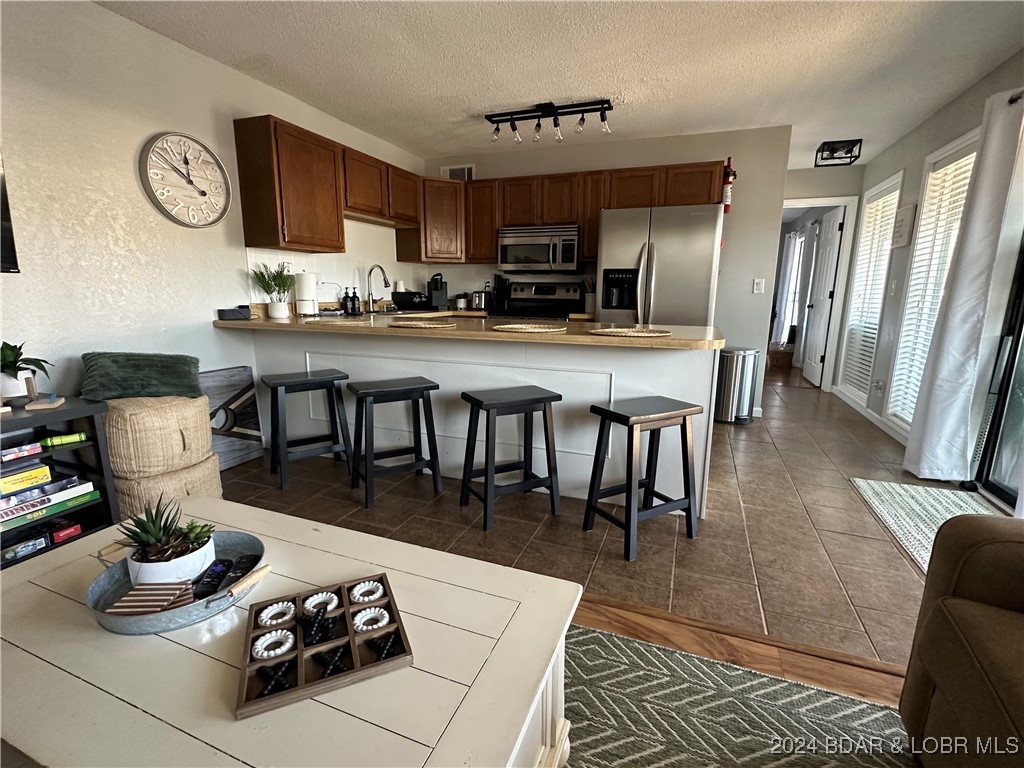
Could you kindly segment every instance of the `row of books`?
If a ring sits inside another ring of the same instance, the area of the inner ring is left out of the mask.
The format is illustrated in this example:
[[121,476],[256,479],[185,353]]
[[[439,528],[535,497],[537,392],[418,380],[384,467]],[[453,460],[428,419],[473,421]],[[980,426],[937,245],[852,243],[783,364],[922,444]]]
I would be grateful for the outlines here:
[[36,442],[4,449],[0,449],[0,463],[6,462],[42,453],[46,449],[72,445],[86,440],[87,436],[83,431],[69,434],[52,436],[43,438]]
[[15,473],[0,478],[0,532],[12,530],[57,515],[100,498],[100,492],[89,482],[83,484],[74,476],[54,476],[51,466],[39,462],[32,462]]

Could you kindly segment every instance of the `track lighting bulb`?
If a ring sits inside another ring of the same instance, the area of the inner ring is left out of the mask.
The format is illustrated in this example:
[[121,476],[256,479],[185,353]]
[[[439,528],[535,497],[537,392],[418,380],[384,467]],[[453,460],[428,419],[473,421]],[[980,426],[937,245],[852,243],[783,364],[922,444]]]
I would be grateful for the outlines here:
[[581,113],[578,121],[575,126],[575,131],[578,135],[584,131],[585,123],[585,116]]
[[538,119],[535,125],[534,131],[533,142],[539,142],[541,138],[540,133],[541,135],[542,126],[540,120]]
[[500,126],[495,125],[490,140],[493,144],[499,140]]
[[603,133],[608,134],[612,132],[608,123],[606,113],[603,109],[600,113],[600,119]]
[[553,119],[554,133],[554,138],[557,143],[563,143],[563,137],[560,128],[560,123],[559,119],[556,115]]
[[521,144],[523,141],[523,139],[519,132],[515,121],[510,121],[510,127],[512,132],[513,138],[513,142],[516,144]]

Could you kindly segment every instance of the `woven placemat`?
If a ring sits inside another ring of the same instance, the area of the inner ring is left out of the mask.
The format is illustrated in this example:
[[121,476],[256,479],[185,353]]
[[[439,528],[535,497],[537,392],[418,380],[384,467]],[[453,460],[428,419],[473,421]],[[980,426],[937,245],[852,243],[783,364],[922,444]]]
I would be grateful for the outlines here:
[[662,329],[626,328],[606,328],[604,329],[596,329],[587,331],[591,334],[605,336],[624,337],[658,337],[671,336],[671,331]]
[[567,327],[547,324],[504,324],[492,326],[491,330],[500,332],[519,333],[559,333],[567,331]]
[[425,329],[444,329],[457,327],[457,323],[449,321],[431,320],[420,321],[410,320],[404,321],[395,321],[390,323],[389,327]]
[[371,324],[372,320],[371,318],[363,319],[336,319],[332,318],[318,319],[313,319],[305,320],[306,324],[317,323],[315,324],[336,325],[366,325]]

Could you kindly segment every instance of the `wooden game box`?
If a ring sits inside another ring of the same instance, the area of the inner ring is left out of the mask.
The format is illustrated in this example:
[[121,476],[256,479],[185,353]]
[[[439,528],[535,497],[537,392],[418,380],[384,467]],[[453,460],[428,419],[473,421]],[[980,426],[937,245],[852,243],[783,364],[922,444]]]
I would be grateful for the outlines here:
[[[386,574],[381,573],[350,581],[283,596],[251,605],[246,625],[243,659],[235,717],[242,719],[321,694],[413,663],[413,654],[404,625]],[[330,592],[338,596],[338,606],[325,615],[336,620],[327,640],[309,645],[306,626],[308,619],[302,608],[306,599],[322,592]],[[254,657],[253,646],[264,634],[283,629],[291,632],[295,639],[290,651],[269,659]],[[279,602],[293,603],[296,615],[288,621],[269,627],[259,625],[259,616],[264,609]],[[365,608],[383,608],[390,618],[386,625],[359,632],[355,628],[353,617]],[[355,602],[349,597],[350,589],[365,581],[378,582],[385,588],[380,598],[369,602]],[[291,687],[260,695],[266,686],[268,672],[259,670],[288,662],[285,676]],[[324,665],[314,657],[326,652],[332,654],[342,648],[342,661],[348,669],[323,678]],[[392,633],[396,634],[391,655],[381,661],[377,643],[386,641]]]

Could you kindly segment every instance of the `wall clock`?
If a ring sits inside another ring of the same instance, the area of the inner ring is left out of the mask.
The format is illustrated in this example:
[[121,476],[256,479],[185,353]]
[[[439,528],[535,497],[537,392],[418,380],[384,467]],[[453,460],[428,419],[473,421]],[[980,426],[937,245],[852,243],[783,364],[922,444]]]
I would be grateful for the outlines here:
[[223,219],[229,208],[231,200],[230,182],[223,165],[215,153],[204,142],[187,135],[173,132],[158,134],[147,141],[139,157],[139,170],[143,187],[157,209],[174,223],[191,228],[203,228],[215,225]]

